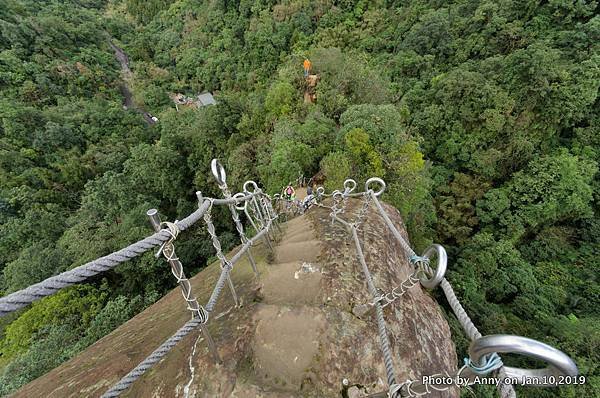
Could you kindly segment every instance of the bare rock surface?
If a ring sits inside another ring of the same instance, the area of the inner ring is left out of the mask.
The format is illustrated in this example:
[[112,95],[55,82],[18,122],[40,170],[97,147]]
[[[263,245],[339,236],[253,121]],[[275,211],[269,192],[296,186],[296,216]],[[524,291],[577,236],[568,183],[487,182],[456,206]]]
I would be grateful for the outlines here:
[[[358,317],[352,313],[353,306],[371,301],[351,237],[342,225],[331,223],[328,209],[314,207],[305,214],[284,224],[272,255],[263,243],[252,248],[261,276],[255,277],[246,259],[236,265],[231,276],[244,306],[236,309],[226,288],[209,320],[209,328],[224,363],[214,364],[199,331],[193,332],[180,342],[169,354],[122,395],[126,397],[262,397],[267,398],[300,397],[341,397],[341,380],[346,377],[353,386],[350,392],[355,398],[386,389],[386,378],[375,320],[371,313]],[[174,290],[152,306],[66,363],[25,386],[14,395],[20,397],[98,397],[141,361],[190,318],[179,290]],[[417,284],[385,311],[398,382],[457,368],[457,360],[449,329],[436,302]],[[367,263],[378,288],[387,292],[408,277],[412,269],[404,253],[375,209],[371,208],[360,234]],[[215,262],[192,279],[192,287],[200,302],[206,302],[219,274],[220,267]],[[344,218],[351,221],[362,204],[356,200],[350,200]],[[399,230],[405,231],[400,216],[395,208],[384,206]],[[431,393],[430,397],[458,397],[458,390]]]

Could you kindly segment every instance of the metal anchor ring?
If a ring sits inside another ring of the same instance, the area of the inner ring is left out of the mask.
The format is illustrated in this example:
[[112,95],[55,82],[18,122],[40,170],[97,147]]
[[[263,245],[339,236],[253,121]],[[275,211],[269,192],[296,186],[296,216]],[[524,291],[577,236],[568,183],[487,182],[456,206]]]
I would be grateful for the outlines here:
[[[245,210],[247,205],[247,201],[243,201],[240,205],[236,200],[235,205],[236,210],[240,211],[244,211]],[[245,197],[244,193],[243,193],[240,192],[235,194],[231,197],[234,199],[244,198]]]
[[[429,289],[433,289],[441,282],[444,277],[445,273],[447,269],[447,254],[445,250],[441,245],[437,244],[433,244],[426,249],[422,256],[422,257],[426,259],[430,259],[434,254],[437,255],[438,262],[434,275],[429,275],[429,279],[425,276],[421,277],[420,280],[421,285]],[[425,271],[424,274],[428,274]]]
[[376,183],[380,185],[381,186],[380,190],[376,192],[374,190],[373,193],[376,197],[378,197],[385,191],[386,187],[386,185],[383,179],[377,177],[373,177],[368,179],[365,183],[365,189],[367,192],[373,190],[369,187],[372,183]]
[[528,369],[508,367],[503,368],[507,377],[510,377],[513,383],[539,386],[558,385],[561,376],[569,376],[574,377],[578,375],[578,368],[572,359],[561,351],[539,341],[525,337],[510,335],[488,335],[480,338],[472,342],[469,348],[469,354],[472,361],[477,364],[482,362],[484,356],[491,353],[511,353],[518,354],[546,362],[548,367],[540,369]]
[[[243,184],[243,188],[244,192],[251,193],[253,193],[259,190],[259,188],[255,181],[249,180]],[[250,186],[252,187],[252,191],[251,192],[248,188],[248,186]]]
[[352,179],[346,179],[343,184],[344,189],[344,193],[345,195],[350,193],[354,191],[357,185],[356,181]]
[[226,182],[226,173],[224,168],[218,159],[212,159],[211,164],[211,170],[213,175],[217,181],[218,185],[224,185]]

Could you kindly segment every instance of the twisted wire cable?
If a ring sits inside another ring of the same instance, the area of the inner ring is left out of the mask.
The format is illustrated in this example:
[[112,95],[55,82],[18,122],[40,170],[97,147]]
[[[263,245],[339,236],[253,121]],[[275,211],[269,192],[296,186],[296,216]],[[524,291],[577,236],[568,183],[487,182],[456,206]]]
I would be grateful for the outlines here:
[[[193,330],[197,326],[204,327],[204,323],[202,319],[194,318],[188,322],[148,357],[103,395],[102,398],[110,398],[117,397],[124,391],[129,388],[132,384],[171,350],[179,341]],[[251,239],[247,241],[229,262],[222,253],[222,250],[218,250],[227,264],[231,265],[222,266],[221,274],[205,307],[199,306],[209,313],[213,311],[219,296],[223,288],[229,277],[230,272],[233,266],[250,247],[254,241],[260,239],[272,225],[270,220],[267,226]],[[203,215],[205,222],[208,218],[207,228],[212,239],[216,234],[210,215],[210,211],[213,200],[206,200],[201,207],[207,204]],[[220,243],[217,238],[217,245],[220,249]],[[208,226],[212,224],[212,228]]]
[[279,216],[273,207],[272,201],[273,201],[271,198],[268,194],[264,194],[261,196],[264,201],[269,217],[267,221],[272,221],[280,233],[282,232],[282,231],[279,225]]
[[[109,270],[158,246],[169,240],[172,236],[168,230],[161,231],[132,244],[118,251],[92,261],[52,277],[21,290],[0,298],[0,317],[4,316],[26,306],[31,303],[42,298],[56,293],[62,289],[82,282],[96,275]],[[209,202],[205,202],[194,212],[187,217],[176,223],[178,229],[182,231],[187,229],[200,219],[209,206]]]
[[344,213],[347,206],[349,194],[350,193],[346,188],[342,194],[341,206],[342,208],[342,213]]
[[[388,384],[390,386],[396,383],[396,378],[393,363],[389,339],[387,333],[386,325],[383,313],[383,308],[378,300],[375,304],[376,316],[381,347],[384,359],[384,362]],[[366,280],[368,288],[374,300],[379,296],[378,292],[375,286],[371,275],[365,260],[364,256],[356,228],[352,224],[351,229],[356,249],[357,256],[362,267],[362,270]]]
[[215,227],[212,221],[211,210],[209,207],[209,210],[204,213],[203,217],[208,231],[211,238],[211,241],[216,253],[216,255],[220,262],[221,268],[228,268],[232,269],[233,265],[227,259],[223,253],[222,248],[220,242],[216,233]]
[[[253,240],[249,240],[246,235],[238,214],[236,208],[235,204],[231,203],[232,204],[228,204],[229,209],[239,235],[242,244],[245,245],[248,243],[252,245]],[[247,250],[247,254],[250,264],[255,275],[258,276],[259,274],[255,261],[250,250]],[[218,185],[226,199],[231,199],[232,197],[231,193],[226,183],[224,182]],[[261,190],[257,190],[251,194],[249,194],[253,197],[260,194]],[[233,290],[232,284],[230,282],[230,286],[232,290],[232,294],[236,295]],[[236,302],[237,305],[237,299]]]
[[221,292],[228,278],[232,268],[242,256],[242,255],[246,253],[254,242],[262,237],[268,230],[270,228],[271,222],[269,222],[266,228],[262,230],[252,238],[248,240],[236,254],[229,261],[232,267],[226,267],[222,268],[221,274],[205,307],[208,312],[212,312],[214,309]]
[[[194,317],[200,319],[202,323],[206,323],[208,320],[208,313],[198,302],[192,291],[191,285],[189,280],[184,273],[183,266],[176,255],[175,248],[173,243],[179,234],[179,229],[175,223],[163,222],[160,226],[164,225],[167,227],[167,231],[171,234],[171,239],[164,243],[157,254],[158,255],[162,254],[171,266],[171,272],[176,279],[181,288],[182,295],[187,305],[187,309],[191,311]],[[209,212],[207,211],[205,215]]]
[[265,219],[259,206],[259,202],[254,197],[254,200],[250,201],[248,206],[246,207],[245,211],[248,218],[256,231],[263,229],[265,224]]
[[[246,214],[250,220],[253,225],[252,217],[256,218],[256,223],[258,224],[258,228],[254,226],[256,233],[267,227],[268,223],[273,221],[270,217],[267,206],[262,195],[256,201],[256,199],[252,202],[249,203],[253,209],[253,215],[249,215],[247,211]],[[270,233],[274,238],[273,232],[269,229],[264,236],[264,240],[267,245],[272,252],[274,250],[272,244],[270,240]],[[246,210],[248,207],[246,205]]]
[[139,364],[110,389],[102,395],[102,398],[111,398],[118,397],[122,392],[126,390],[140,377],[149,369],[158,362],[181,340],[200,325],[202,322],[199,318],[194,318],[189,321]]
[[[447,279],[443,278],[440,285],[447,299],[449,304],[460,323],[463,329],[471,341],[481,338],[482,336],[457,298],[455,293],[451,285]],[[371,196],[379,212],[392,233],[410,257],[417,256],[416,254],[404,239],[394,225],[376,196],[371,192]],[[516,398],[516,393],[513,386],[501,383],[497,386],[502,398]],[[423,264],[426,272],[432,272],[427,264]],[[503,368],[500,367],[499,374],[505,375]]]
[[364,221],[365,218],[369,209],[371,201],[371,195],[367,194],[364,195],[363,203],[361,208],[357,214],[355,221],[356,228],[359,229]]
[[[242,243],[245,244],[248,240],[236,209],[234,203],[230,203],[228,206],[230,210],[231,214]],[[224,197],[227,199],[232,198],[231,192],[226,184],[222,184],[224,185],[219,185],[219,187],[223,193]]]
[[226,280],[228,284],[236,307],[239,305],[238,297],[233,283],[229,275],[229,274],[233,268],[233,264],[226,258],[222,251],[221,245],[215,230],[211,215],[211,207],[209,210],[205,212],[204,216],[204,220],[207,226],[208,231],[214,248],[215,248],[216,254],[220,262],[221,269],[227,269],[227,275]]

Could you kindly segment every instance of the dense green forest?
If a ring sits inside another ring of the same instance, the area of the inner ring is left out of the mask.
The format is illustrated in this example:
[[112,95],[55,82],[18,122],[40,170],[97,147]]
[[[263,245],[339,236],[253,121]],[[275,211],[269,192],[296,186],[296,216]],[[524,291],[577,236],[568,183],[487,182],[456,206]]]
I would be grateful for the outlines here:
[[[600,8],[597,1],[570,0],[429,0],[385,1],[277,0],[1,0],[0,9],[0,296],[125,246],[151,232],[145,212],[155,206],[171,221],[186,215],[196,208],[195,190],[217,197],[216,186],[207,172],[210,159],[217,156],[226,164],[233,187],[252,177],[274,192],[298,176],[323,172],[327,188],[338,188],[347,176],[362,181],[373,175],[386,179],[389,188],[383,199],[400,209],[414,245],[421,249],[434,240],[444,244],[450,255],[449,278],[482,334],[507,333],[537,338],[570,354],[588,380],[584,386],[549,389],[518,388],[519,397],[600,397],[600,99]],[[175,285],[163,262],[147,254],[79,287],[66,289],[0,321],[0,395],[7,394],[76,354],[150,304]],[[198,227],[178,239],[178,255],[191,273],[200,270],[213,255],[206,233]],[[139,113],[123,108],[121,69],[108,43],[110,38],[129,53],[133,75],[127,79],[137,105],[159,118],[158,124],[149,127]],[[194,93],[214,91],[218,106],[176,111],[169,93]],[[304,102],[303,59],[309,57],[319,78],[314,104]],[[238,241],[227,217],[214,217],[226,247]],[[469,345],[456,322],[448,317],[461,356]],[[477,397],[494,397],[493,389],[477,388]]]

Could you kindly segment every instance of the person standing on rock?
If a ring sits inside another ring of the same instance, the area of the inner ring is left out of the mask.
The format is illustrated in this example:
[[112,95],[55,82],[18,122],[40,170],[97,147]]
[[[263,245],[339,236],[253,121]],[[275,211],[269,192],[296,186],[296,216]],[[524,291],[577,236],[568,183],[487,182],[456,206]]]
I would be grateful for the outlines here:
[[304,69],[304,77],[307,78],[309,74],[311,67],[311,61],[307,59],[305,59],[303,63]]
[[313,196],[313,191],[312,186],[309,185],[307,188],[307,195],[304,200],[303,199],[302,206],[304,211],[308,210],[316,201],[314,194]]

